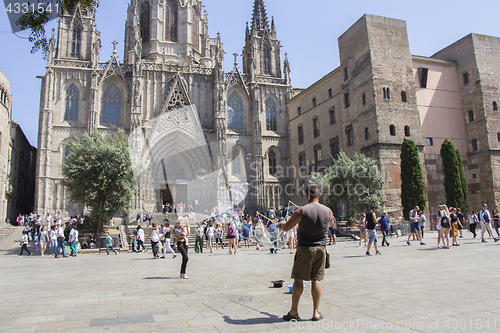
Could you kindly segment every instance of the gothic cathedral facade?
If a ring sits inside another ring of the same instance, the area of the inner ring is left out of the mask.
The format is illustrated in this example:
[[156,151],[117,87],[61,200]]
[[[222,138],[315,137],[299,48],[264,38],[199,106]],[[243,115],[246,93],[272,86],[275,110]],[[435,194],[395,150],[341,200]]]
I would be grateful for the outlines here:
[[[69,195],[61,184],[61,167],[69,151],[69,144],[84,134],[95,130],[104,135],[112,135],[122,128],[131,138],[132,146],[142,151],[147,144],[152,160],[154,186],[140,176],[137,180],[138,188],[131,203],[132,215],[138,210],[159,211],[165,202],[192,204],[197,211],[210,211],[225,190],[246,184],[248,192],[244,202],[247,211],[285,205],[288,199],[281,191],[290,180],[277,174],[287,163],[289,156],[287,103],[291,96],[290,66],[286,58],[282,61],[274,20],[269,24],[263,0],[255,0],[251,24],[246,27],[241,71],[235,54],[232,72],[224,72],[224,51],[220,36],[209,38],[207,14],[202,11],[202,0],[131,0],[127,11],[123,61],[119,61],[115,41],[113,53],[108,61],[101,61],[100,53],[101,47],[100,32],[96,30],[95,13],[79,7],[60,16],[56,35],[50,39],[47,69],[42,81],[39,128],[35,208],[40,215],[60,211],[66,216],[84,213],[84,206],[69,201]],[[214,183],[205,182],[204,173],[210,174],[205,179],[216,179]],[[162,136],[155,135],[161,130]]]

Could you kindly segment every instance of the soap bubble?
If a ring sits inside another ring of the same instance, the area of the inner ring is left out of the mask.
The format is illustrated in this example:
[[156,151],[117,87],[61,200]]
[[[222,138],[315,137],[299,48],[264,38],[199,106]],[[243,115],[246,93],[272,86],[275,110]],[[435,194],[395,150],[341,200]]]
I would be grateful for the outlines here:
[[308,182],[312,184],[315,183],[316,183],[317,179],[316,176],[315,176],[311,174],[310,176],[309,174],[308,181]]
[[196,175],[197,178],[201,180],[203,180],[207,174],[207,171],[205,169],[201,168],[202,169],[197,170]]
[[270,244],[269,235],[269,234],[262,221],[259,221],[253,231],[253,233],[256,243],[261,246],[268,245]]
[[234,113],[235,113],[233,108],[229,106],[227,106],[226,109],[227,118],[229,122],[233,119],[234,115]]
[[249,160],[250,160],[252,156],[251,153],[247,153],[246,155],[246,159]]

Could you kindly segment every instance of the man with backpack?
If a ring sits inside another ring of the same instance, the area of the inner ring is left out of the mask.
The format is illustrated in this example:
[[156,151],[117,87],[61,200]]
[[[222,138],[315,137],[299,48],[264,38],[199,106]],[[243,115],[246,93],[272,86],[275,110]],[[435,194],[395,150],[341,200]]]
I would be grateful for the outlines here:
[[482,242],[484,243],[488,242],[484,239],[484,234],[487,229],[488,233],[493,237],[495,242],[496,242],[500,239],[499,238],[495,238],[491,227],[491,215],[488,209],[487,208],[487,204],[483,204],[483,208],[479,213],[479,218],[481,226],[481,230]]
[[415,233],[420,242],[420,245],[425,245],[422,240],[420,230],[421,232],[420,224],[419,226],[420,218],[418,215],[419,207],[415,205],[414,209],[409,212],[410,223],[411,231],[408,237],[407,241],[407,245],[411,245],[410,240],[411,234]]

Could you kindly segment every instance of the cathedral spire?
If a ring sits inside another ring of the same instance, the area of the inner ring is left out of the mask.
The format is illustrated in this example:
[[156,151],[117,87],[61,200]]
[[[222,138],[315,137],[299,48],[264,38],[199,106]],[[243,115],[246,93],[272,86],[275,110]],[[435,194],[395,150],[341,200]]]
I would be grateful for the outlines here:
[[254,5],[253,13],[251,30],[253,36],[256,32],[257,35],[262,36],[266,30],[269,34],[269,24],[263,0],[255,0]]

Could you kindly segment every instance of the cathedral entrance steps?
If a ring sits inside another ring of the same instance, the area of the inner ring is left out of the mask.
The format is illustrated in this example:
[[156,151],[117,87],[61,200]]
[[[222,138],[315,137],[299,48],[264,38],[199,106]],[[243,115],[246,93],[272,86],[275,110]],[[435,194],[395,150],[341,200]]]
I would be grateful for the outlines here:
[[17,230],[21,228],[23,227],[21,227],[13,226],[9,224],[7,224],[0,227],[0,239],[2,239]]

